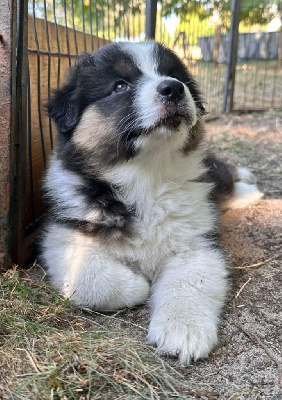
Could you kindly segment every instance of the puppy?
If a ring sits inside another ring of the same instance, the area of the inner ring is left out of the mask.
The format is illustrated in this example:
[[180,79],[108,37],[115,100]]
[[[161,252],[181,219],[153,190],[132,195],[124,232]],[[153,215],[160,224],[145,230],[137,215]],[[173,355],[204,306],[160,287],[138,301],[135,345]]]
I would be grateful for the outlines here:
[[[202,117],[205,112],[196,82],[176,55],[164,46],[153,42],[136,44],[128,43],[111,44],[94,53],[83,55],[71,70],[67,83],[50,99],[47,108],[58,129],[58,145],[51,158],[44,184],[45,196],[49,206],[49,219],[42,242],[42,260],[47,268],[52,283],[76,304],[91,307],[97,310],[111,311],[140,304],[149,300],[152,309],[147,342],[156,346],[159,353],[178,356],[181,363],[188,364],[191,359],[206,357],[217,341],[218,320],[228,288],[226,264],[221,250],[215,244],[214,234],[217,226],[217,211],[212,200],[230,199],[234,189],[232,173],[224,165],[206,154],[205,129]],[[258,190],[247,182],[248,190],[258,196]]]

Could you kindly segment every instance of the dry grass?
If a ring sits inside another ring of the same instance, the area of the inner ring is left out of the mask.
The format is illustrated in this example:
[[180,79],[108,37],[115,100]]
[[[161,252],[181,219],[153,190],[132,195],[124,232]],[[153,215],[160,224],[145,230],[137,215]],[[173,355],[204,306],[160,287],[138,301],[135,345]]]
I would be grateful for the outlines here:
[[150,347],[119,335],[96,323],[94,317],[88,316],[80,309],[74,307],[51,287],[42,282],[35,285],[28,277],[15,269],[1,276],[0,285],[0,399],[152,399],[192,398],[193,393],[185,383],[182,376],[176,370],[155,354]]

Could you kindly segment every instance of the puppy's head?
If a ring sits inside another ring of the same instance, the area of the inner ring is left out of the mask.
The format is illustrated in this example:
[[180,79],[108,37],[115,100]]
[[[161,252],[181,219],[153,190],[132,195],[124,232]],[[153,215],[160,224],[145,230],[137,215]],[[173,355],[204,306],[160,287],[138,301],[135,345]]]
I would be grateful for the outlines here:
[[189,137],[200,116],[205,112],[196,83],[179,58],[171,51],[162,45],[152,42],[138,44],[128,43],[111,44],[102,48],[98,52],[84,55],[79,59],[75,67],[71,70],[67,83],[55,93],[54,97],[49,100],[47,107],[51,118],[55,121],[61,139],[92,157],[100,158],[103,162],[114,163],[132,158],[153,142],[157,143],[170,137],[172,142],[176,142],[183,146]]

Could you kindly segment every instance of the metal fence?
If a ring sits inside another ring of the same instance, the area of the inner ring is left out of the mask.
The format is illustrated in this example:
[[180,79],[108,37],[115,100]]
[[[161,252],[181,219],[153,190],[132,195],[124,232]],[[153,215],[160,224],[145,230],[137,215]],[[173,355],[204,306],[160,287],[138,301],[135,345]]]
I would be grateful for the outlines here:
[[[184,59],[198,81],[207,102],[207,109],[211,115],[219,114],[223,111],[236,111],[267,110],[282,107],[282,4],[280,0],[229,0],[216,2],[207,0],[177,2],[173,0],[164,0],[159,3],[157,17],[156,38],[166,43],[177,51]],[[238,38],[238,45],[234,43]],[[271,21],[277,23],[271,25]]]
[[[252,0],[249,8],[253,8],[254,15],[261,16],[262,21],[270,15],[277,16],[273,20],[274,23],[267,29],[276,29],[276,32],[260,32],[261,28],[258,28],[255,20],[250,18],[249,24],[239,24],[239,39],[236,70],[236,77],[234,91],[233,109],[245,111],[252,110],[267,110],[273,108],[277,108],[281,109],[282,105],[282,26],[279,28],[279,19],[282,24],[282,4],[281,0],[273,1],[264,1],[258,2]],[[248,11],[248,2],[241,1],[241,13],[245,13]]]
[[[255,19],[246,22],[250,15],[243,7],[247,6],[249,11],[259,0],[244,0],[240,9],[239,0],[232,0],[233,9],[231,14],[231,0],[215,2],[211,0],[190,0],[179,2],[175,0],[73,0],[8,0],[12,4],[14,25],[13,30],[14,39],[11,43],[14,60],[13,66],[12,83],[14,88],[12,92],[13,112],[12,134],[13,154],[12,161],[16,165],[12,181],[12,196],[13,244],[13,260],[22,263],[28,258],[36,230],[44,213],[40,191],[42,175],[48,161],[48,154],[54,145],[56,133],[54,127],[46,114],[44,105],[52,90],[60,86],[64,79],[66,70],[74,63],[78,54],[87,51],[93,51],[110,41],[141,41],[147,38],[154,38],[166,44],[175,50],[197,79],[207,102],[207,109],[211,115],[219,115],[224,107],[230,110],[268,109],[272,107],[282,108],[282,74],[281,29],[274,34],[254,33]],[[260,0],[265,9],[258,12],[271,13],[276,4],[279,15],[279,1]],[[7,221],[4,226],[1,235],[7,235]],[[239,11],[245,23],[239,25]],[[239,31],[238,58],[236,43]],[[237,22],[234,17],[237,9]]]

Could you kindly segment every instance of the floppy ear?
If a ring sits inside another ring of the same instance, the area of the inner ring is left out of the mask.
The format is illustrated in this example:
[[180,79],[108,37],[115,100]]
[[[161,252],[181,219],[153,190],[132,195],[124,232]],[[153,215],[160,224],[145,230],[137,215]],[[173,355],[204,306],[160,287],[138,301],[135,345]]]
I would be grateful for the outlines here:
[[78,122],[80,115],[80,104],[78,96],[77,83],[78,85],[77,72],[77,67],[74,67],[70,74],[68,81],[63,87],[54,92],[54,95],[49,100],[46,106],[48,111],[49,116],[53,119],[56,124],[58,131],[62,133],[68,133],[72,131],[75,127]]

